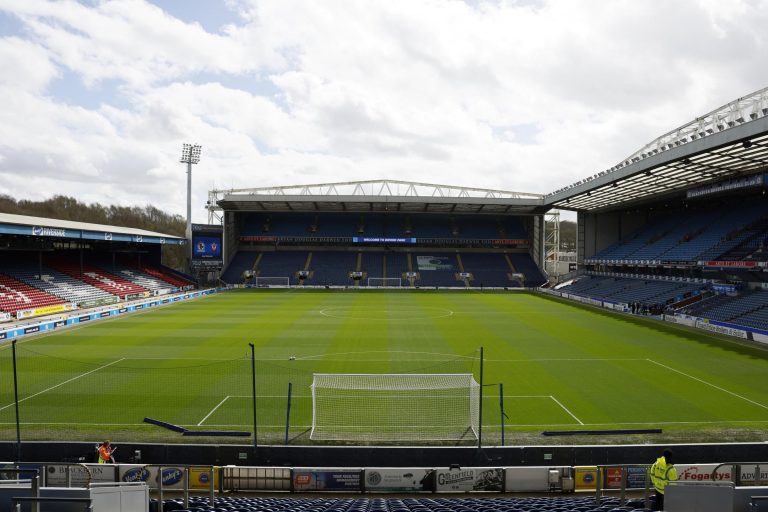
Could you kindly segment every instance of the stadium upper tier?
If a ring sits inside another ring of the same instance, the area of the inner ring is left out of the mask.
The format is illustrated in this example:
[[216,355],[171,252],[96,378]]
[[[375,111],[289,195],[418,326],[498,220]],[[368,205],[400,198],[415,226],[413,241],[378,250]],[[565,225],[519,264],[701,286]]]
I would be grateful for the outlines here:
[[600,251],[590,258],[585,260],[587,264],[608,262],[613,263],[652,262],[693,262],[715,260],[745,259],[761,252],[768,235],[768,211],[764,200],[752,200],[747,202],[717,206],[709,204],[667,212],[651,219],[642,227],[618,242]]
[[376,214],[330,214],[246,213],[242,215],[240,236],[309,237],[404,237],[450,239],[513,239],[526,240],[528,235],[519,217],[428,215]]

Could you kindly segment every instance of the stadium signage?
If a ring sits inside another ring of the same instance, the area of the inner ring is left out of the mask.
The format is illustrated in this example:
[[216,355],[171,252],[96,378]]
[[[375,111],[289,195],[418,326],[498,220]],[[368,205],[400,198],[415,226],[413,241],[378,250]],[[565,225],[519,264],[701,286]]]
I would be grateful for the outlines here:
[[58,328],[63,327],[66,325],[66,321],[64,320],[59,320],[54,323],[54,328]]
[[0,332],[0,340],[3,340],[7,338],[7,333],[5,332]]
[[432,491],[431,480],[432,470],[425,468],[371,468],[365,470],[365,476],[364,478],[366,490],[370,490],[390,492],[407,492]]
[[765,175],[760,174],[752,176],[737,178],[688,190],[686,193],[687,198],[694,198],[717,193],[744,188],[761,186],[765,183],[766,179]]
[[176,468],[167,468],[162,470],[161,477],[163,486],[171,486],[178,483],[182,481],[183,477],[183,473],[180,469]]
[[77,318],[79,323],[90,321],[91,319],[90,315],[84,315]]
[[416,238],[386,237],[352,237],[352,243],[400,243],[415,244],[417,239]]
[[477,491],[502,491],[504,479],[503,470],[500,468],[484,468],[470,468],[462,470],[439,469],[435,471],[436,475],[436,491],[442,491],[464,492]]
[[704,266],[711,267],[717,267],[740,268],[754,268],[758,266],[757,262],[753,261],[707,261]]
[[32,235],[35,236],[65,237],[68,237],[67,233],[65,229],[53,228],[34,226],[32,229]]
[[294,471],[293,480],[294,490],[299,491],[359,491],[361,488],[361,470],[335,469],[324,470],[298,469]]
[[0,322],[10,321],[11,320],[11,316],[10,313],[8,313],[0,312]]
[[149,479],[150,475],[150,471],[144,467],[134,467],[127,470],[122,476],[121,481],[126,482],[145,482]]
[[24,329],[24,334],[27,334],[36,333],[40,331],[40,327],[39,325],[35,325],[37,326],[28,327]]

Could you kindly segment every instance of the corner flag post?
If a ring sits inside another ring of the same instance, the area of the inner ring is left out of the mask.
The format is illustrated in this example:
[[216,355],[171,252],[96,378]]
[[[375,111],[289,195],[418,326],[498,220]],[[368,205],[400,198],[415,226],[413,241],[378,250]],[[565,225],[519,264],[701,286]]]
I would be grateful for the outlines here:
[[257,420],[256,397],[256,385],[255,362],[255,348],[253,343],[249,343],[251,351],[251,359],[252,381],[252,399],[253,421],[253,440],[254,452],[258,446],[257,441]]
[[484,349],[481,345],[480,350],[480,366],[479,399],[479,410],[478,433],[478,449],[482,448],[482,438],[483,416],[483,391],[484,381],[483,377],[484,367]]

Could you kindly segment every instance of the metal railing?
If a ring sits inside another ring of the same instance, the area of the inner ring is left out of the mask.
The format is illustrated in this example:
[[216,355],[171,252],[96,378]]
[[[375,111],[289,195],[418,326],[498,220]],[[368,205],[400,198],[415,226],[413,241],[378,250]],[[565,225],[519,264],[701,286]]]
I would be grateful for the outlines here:
[[[627,498],[627,492],[631,490],[643,492],[644,508],[650,508],[650,475],[649,471],[650,465],[644,464],[633,464],[615,465],[598,465],[597,468],[595,498],[596,505],[600,506],[603,495],[606,491],[615,492],[619,492],[621,506],[625,505]],[[642,488],[628,488],[628,477],[630,468],[643,468],[645,476],[644,479],[644,484]],[[620,485],[618,489],[614,488],[604,488],[603,483],[608,469],[618,469],[620,470]]]

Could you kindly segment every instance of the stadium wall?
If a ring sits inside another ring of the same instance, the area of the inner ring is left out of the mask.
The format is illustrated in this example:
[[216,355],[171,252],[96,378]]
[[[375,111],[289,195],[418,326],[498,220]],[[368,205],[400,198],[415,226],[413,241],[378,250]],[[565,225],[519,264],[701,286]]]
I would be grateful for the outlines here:
[[[709,463],[768,460],[768,444],[762,443],[654,445],[530,446],[489,447],[480,449],[472,447],[328,447],[306,446],[260,446],[255,449],[250,445],[198,445],[131,443],[117,443],[116,459],[121,463],[215,465],[314,467],[445,467],[456,464],[469,467],[591,466],[596,465],[652,463],[665,448],[673,449],[678,461]],[[94,443],[52,442],[24,442],[22,446],[22,460],[31,463],[57,462],[74,463],[95,462]],[[0,460],[15,460],[17,444],[3,441],[0,445]]]

